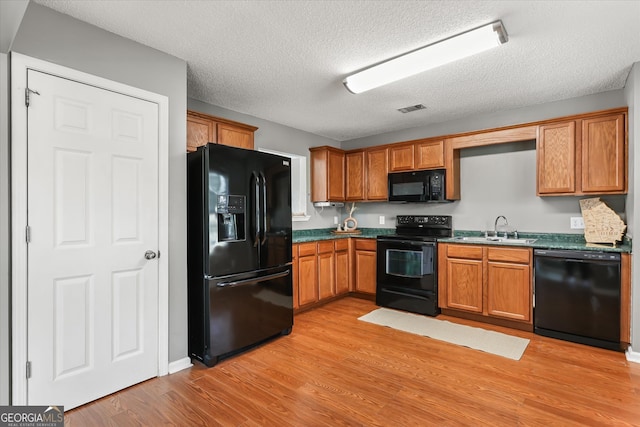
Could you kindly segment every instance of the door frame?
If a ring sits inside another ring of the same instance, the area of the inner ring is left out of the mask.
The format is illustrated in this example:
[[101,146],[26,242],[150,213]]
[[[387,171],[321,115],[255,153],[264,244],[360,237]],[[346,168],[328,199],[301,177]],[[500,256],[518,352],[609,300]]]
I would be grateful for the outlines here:
[[28,398],[26,371],[28,352],[27,272],[28,250],[25,236],[27,224],[27,110],[25,106],[25,93],[27,82],[27,70],[34,70],[151,102],[158,105],[158,135],[159,139],[158,156],[158,219],[158,250],[161,255],[158,259],[158,376],[167,375],[169,362],[168,341],[168,300],[168,198],[169,192],[168,165],[169,102],[168,97],[17,53],[11,51],[11,155],[11,280],[12,300],[11,329],[12,333],[11,346],[12,405],[26,405]]

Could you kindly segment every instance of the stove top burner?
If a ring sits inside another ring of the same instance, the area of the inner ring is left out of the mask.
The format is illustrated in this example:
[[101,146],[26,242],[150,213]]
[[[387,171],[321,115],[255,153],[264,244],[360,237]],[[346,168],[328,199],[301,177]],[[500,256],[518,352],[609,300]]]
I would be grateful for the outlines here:
[[[430,242],[436,242],[438,237],[430,236],[415,235],[405,234],[394,234],[390,235],[386,235],[378,236],[379,239],[390,240],[407,241]],[[439,236],[442,237],[449,237],[447,236]]]
[[396,223],[396,235],[407,237],[420,237],[424,240],[430,238],[435,241],[439,237],[452,237],[453,233],[452,226],[452,217],[444,215],[398,215]]

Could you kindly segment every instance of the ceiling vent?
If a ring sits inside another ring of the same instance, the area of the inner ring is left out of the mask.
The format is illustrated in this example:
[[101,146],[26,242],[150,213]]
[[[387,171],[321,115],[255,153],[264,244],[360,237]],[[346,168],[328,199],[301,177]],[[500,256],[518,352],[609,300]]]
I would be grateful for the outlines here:
[[416,104],[418,105],[414,105],[398,109],[399,112],[403,113],[407,113],[419,110],[427,109],[425,108],[427,107],[422,104]]

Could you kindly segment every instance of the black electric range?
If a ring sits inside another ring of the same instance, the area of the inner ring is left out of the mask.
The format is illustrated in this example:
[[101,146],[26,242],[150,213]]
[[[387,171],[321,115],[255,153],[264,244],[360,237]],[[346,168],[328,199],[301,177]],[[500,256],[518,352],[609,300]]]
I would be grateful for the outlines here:
[[377,265],[376,304],[381,306],[434,316],[440,313],[437,298],[437,238],[447,238],[452,236],[452,217],[443,215],[398,215],[396,223],[396,234],[377,236]]

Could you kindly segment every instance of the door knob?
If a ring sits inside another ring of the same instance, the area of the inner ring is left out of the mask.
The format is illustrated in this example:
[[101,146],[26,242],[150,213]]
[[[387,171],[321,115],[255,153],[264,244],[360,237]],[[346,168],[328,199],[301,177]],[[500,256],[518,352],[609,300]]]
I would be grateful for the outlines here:
[[144,255],[147,260],[155,259],[157,255],[156,252],[149,250],[147,251],[146,251]]

